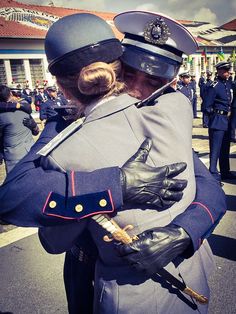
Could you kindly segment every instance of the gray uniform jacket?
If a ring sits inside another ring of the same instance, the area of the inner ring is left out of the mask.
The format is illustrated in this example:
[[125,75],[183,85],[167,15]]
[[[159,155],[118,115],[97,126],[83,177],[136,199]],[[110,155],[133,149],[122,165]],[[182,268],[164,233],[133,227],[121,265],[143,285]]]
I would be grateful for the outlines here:
[[[166,225],[172,221],[174,217],[183,212],[195,197],[195,182],[192,157],[192,107],[185,96],[178,92],[161,96],[156,105],[137,109],[134,104],[136,100],[128,95],[122,95],[101,104],[91,105],[82,128],[74,133],[55,148],[46,159],[45,165],[50,168],[58,168],[64,171],[71,169],[83,171],[90,171],[100,168],[114,166],[122,166],[129,157],[134,154],[146,137],[152,138],[153,144],[148,160],[149,165],[160,166],[176,162],[185,161],[188,165],[186,170],[178,176],[188,180],[188,184],[181,201],[173,205],[170,209],[158,212],[155,208],[139,207],[135,204],[129,203],[124,204],[123,210],[118,212],[114,220],[123,227],[130,223],[135,227],[130,234],[137,234],[149,228]],[[194,306],[191,301],[156,275],[151,278],[134,270],[129,266],[115,253],[115,242],[104,242],[103,237],[107,232],[89,218],[69,226],[42,229],[41,236],[42,243],[46,250],[56,252],[62,252],[60,232],[65,232],[65,237],[69,240],[73,233],[79,233],[87,226],[98,248],[99,256],[96,267],[94,312],[100,314],[123,313],[128,314],[185,313],[195,313]],[[204,295],[208,296],[207,273],[212,267],[212,254],[206,241],[192,257],[181,262],[178,266],[171,263],[165,268],[178,278],[180,273],[186,284]],[[207,306],[200,306],[202,314],[207,312]],[[64,251],[70,247],[63,247]]]
[[31,130],[23,125],[23,119],[29,117],[29,114],[22,111],[17,111],[13,112],[4,112],[0,113],[0,129],[2,134],[3,148],[4,158],[6,165],[6,169],[8,173],[16,164],[20,160],[28,153],[31,147],[34,143]]

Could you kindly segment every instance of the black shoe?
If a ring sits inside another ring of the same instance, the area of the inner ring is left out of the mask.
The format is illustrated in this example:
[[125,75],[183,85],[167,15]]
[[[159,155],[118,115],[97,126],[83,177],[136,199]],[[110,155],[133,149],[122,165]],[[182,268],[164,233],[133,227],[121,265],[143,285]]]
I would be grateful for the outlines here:
[[236,180],[236,175],[231,172],[227,172],[229,173],[221,174],[221,179],[224,180]]

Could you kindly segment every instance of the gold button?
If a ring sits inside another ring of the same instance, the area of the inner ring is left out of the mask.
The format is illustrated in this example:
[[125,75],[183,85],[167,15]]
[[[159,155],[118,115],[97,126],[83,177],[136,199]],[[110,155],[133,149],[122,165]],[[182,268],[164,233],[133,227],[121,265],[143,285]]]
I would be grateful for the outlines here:
[[49,206],[51,208],[55,208],[57,204],[55,201],[50,201]]
[[83,206],[81,204],[77,204],[75,207],[75,211],[77,212],[81,212],[83,210]]
[[101,199],[99,203],[99,204],[101,207],[105,207],[107,205],[107,201],[105,199]]

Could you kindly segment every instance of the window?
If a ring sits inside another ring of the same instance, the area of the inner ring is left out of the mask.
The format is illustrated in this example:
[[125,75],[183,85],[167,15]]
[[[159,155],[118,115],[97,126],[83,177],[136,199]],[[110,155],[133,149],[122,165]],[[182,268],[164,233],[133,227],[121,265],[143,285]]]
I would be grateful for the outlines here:
[[31,59],[29,60],[30,66],[31,76],[33,88],[35,86],[37,81],[38,81],[40,85],[43,85],[44,76],[42,60],[40,59]]
[[4,61],[2,60],[0,60],[0,84],[7,85],[6,73],[5,68]]
[[23,86],[26,79],[25,74],[24,66],[23,64],[23,60],[13,59],[11,60],[10,60],[12,76],[13,82],[16,84],[21,84]]

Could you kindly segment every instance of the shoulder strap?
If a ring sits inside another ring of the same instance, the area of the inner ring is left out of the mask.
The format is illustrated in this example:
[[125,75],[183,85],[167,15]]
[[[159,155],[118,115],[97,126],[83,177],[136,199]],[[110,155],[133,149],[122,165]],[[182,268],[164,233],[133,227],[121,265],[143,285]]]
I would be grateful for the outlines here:
[[54,149],[60,144],[69,136],[83,126],[84,118],[80,118],[72,123],[62,131],[55,136],[52,140],[36,153],[42,156],[46,156]]

